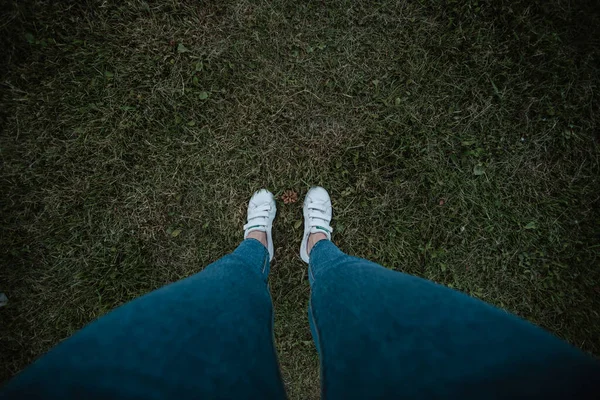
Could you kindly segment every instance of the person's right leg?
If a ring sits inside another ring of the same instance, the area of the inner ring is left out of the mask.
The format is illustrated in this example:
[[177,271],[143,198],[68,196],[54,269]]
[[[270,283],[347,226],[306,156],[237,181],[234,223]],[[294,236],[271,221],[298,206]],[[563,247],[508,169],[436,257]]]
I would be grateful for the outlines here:
[[321,240],[314,247],[310,255],[309,275],[312,289],[309,313],[314,338],[320,353],[323,397],[329,399],[400,398],[404,399],[445,398],[465,399],[472,398],[596,398],[600,392],[600,366],[595,360],[539,328],[515,316],[461,293],[420,278],[392,271],[374,263],[344,254],[329,240]]
[[596,398],[600,390],[600,365],[597,361],[541,329],[513,315],[466,295],[423,279],[390,270],[366,260],[346,255],[328,240],[320,240],[312,248],[309,237],[308,251],[310,255],[309,276],[311,287],[309,318],[314,339],[321,358],[322,393],[324,399],[422,399],[441,398],[445,399],[582,398]]

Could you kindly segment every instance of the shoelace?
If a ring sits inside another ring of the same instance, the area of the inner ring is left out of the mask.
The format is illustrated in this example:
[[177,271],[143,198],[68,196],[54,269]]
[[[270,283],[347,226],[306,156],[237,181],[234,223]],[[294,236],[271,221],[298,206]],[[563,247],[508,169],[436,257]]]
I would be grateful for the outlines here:
[[267,226],[268,222],[269,213],[272,207],[268,204],[264,204],[258,206],[250,211],[248,215],[248,222],[243,226],[244,231],[253,228],[263,228]]

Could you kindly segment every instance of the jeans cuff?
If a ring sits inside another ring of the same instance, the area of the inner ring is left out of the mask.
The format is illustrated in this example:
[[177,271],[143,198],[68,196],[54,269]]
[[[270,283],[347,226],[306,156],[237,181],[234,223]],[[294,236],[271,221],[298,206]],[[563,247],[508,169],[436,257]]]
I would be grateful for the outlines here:
[[334,260],[340,257],[346,256],[346,254],[339,250],[335,244],[329,240],[320,240],[315,244],[311,250],[309,266],[308,270],[309,274],[309,282],[312,286],[318,274],[325,268],[331,266]]
[[252,269],[260,274],[266,282],[270,269],[269,254],[267,248],[259,241],[253,238],[249,238],[242,241],[238,247],[231,253],[244,260],[245,264],[249,265]]

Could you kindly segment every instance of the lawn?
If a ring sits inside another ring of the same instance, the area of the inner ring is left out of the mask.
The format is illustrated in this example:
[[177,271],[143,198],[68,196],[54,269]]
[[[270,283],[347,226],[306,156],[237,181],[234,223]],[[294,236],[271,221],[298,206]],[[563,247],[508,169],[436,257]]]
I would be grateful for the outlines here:
[[291,399],[310,399],[319,397],[319,366],[306,315],[309,290],[306,268],[298,254],[301,237],[301,199],[312,184],[328,188],[334,203],[334,240],[345,252],[458,289],[524,317],[589,352],[600,356],[600,133],[599,128],[600,18],[591,1],[544,0],[266,1],[90,0],[86,1],[0,0],[1,235],[0,288],[10,299],[0,310],[0,381],[5,380],[85,324],[139,295],[201,271],[203,267],[235,248],[241,239],[247,200],[254,190],[266,186],[280,198],[287,189],[298,193],[298,203],[280,204],[274,234],[276,253],[270,280],[275,310],[275,337],[283,374]]

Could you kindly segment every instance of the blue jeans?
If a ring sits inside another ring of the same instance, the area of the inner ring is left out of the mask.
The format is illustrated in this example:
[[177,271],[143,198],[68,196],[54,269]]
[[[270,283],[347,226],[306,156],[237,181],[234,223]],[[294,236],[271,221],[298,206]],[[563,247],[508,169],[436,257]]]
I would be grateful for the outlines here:
[[[312,290],[309,312],[311,330],[321,358],[322,392],[325,399],[536,398],[591,398],[600,393],[600,367],[596,360],[527,322],[466,295],[422,279],[387,269],[365,260],[344,255],[332,242],[319,241],[312,250],[309,277]],[[7,384],[0,393],[0,398],[113,399],[274,399],[286,398],[273,341],[273,310],[267,282],[269,263],[267,250],[255,239],[247,239],[233,252],[205,268],[202,272],[138,298],[92,323],[59,345]]]

